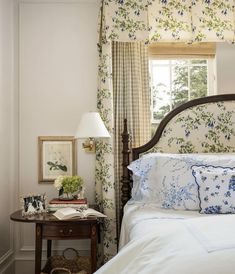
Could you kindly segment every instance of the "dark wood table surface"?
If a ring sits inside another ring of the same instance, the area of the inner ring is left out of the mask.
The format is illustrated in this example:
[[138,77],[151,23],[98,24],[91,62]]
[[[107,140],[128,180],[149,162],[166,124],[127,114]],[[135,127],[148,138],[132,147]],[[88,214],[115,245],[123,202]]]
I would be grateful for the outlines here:
[[35,223],[35,274],[41,274],[42,239],[47,239],[47,257],[51,257],[51,252],[52,240],[60,240],[83,239],[91,239],[91,273],[95,272],[96,268],[97,243],[98,221],[97,217],[92,217],[79,219],[59,220],[50,213],[46,213],[30,216],[22,216],[22,211],[20,210],[11,214],[10,219],[13,221],[27,223]]

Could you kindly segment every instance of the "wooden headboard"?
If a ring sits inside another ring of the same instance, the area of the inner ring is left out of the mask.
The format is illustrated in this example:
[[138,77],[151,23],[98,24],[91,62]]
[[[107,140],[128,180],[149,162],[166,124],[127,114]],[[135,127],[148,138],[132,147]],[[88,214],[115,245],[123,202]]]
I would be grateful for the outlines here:
[[127,120],[124,121],[124,131],[122,135],[123,145],[123,175],[121,181],[122,186],[121,189],[121,196],[122,206],[124,206],[131,196],[131,192],[132,182],[131,175],[127,167],[132,160],[135,160],[143,154],[152,152],[175,153],[224,153],[235,152],[235,94],[224,94],[222,95],[210,96],[198,99],[192,100],[171,111],[160,123],[155,134],[151,140],[143,146],[131,149],[130,146],[130,136],[128,132],[128,127]]

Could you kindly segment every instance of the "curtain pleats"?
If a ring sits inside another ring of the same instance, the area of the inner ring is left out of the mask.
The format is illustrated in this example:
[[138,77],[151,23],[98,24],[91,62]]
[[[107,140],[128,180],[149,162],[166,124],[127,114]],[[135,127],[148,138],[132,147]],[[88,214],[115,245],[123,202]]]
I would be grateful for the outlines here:
[[[114,174],[115,182],[116,198],[117,220],[120,221],[119,214],[121,205],[120,198],[120,179],[122,175],[122,150],[121,135],[123,131],[123,121],[126,117],[128,121],[128,127],[132,137],[132,147],[136,147],[145,144],[150,138],[151,133],[150,110],[150,94],[149,81],[148,58],[147,47],[141,42],[112,42],[112,66],[113,88],[114,120],[114,162],[115,170]],[[117,230],[119,227],[119,222],[117,222]]]

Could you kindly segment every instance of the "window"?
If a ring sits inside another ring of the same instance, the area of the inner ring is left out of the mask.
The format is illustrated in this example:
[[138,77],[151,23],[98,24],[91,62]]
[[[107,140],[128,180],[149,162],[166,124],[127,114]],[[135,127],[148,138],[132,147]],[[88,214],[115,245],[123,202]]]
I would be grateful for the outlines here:
[[193,44],[177,43],[162,43],[151,43],[148,48],[149,58],[150,79],[151,95],[152,132],[155,132],[157,126],[167,113],[176,107],[190,100],[206,96],[215,94],[216,87],[214,63],[215,57],[215,43],[197,43]]
[[155,59],[149,61],[151,81],[150,85],[151,89],[151,103],[152,123],[159,124],[163,117],[170,111],[176,107],[190,100],[214,94],[214,82],[213,63],[213,59],[190,59],[186,58],[182,59]]

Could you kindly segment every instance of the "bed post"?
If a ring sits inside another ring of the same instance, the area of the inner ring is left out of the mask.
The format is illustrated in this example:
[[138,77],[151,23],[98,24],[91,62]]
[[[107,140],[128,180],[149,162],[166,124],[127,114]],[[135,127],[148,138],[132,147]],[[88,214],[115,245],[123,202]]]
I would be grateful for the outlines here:
[[123,159],[122,163],[123,173],[121,180],[121,219],[123,215],[123,210],[124,206],[126,203],[130,198],[131,186],[131,182],[130,173],[127,167],[129,165],[130,161],[130,149],[129,145],[130,141],[130,134],[128,133],[127,124],[127,119],[124,119],[124,130],[122,134],[122,139],[123,149],[122,151]]

